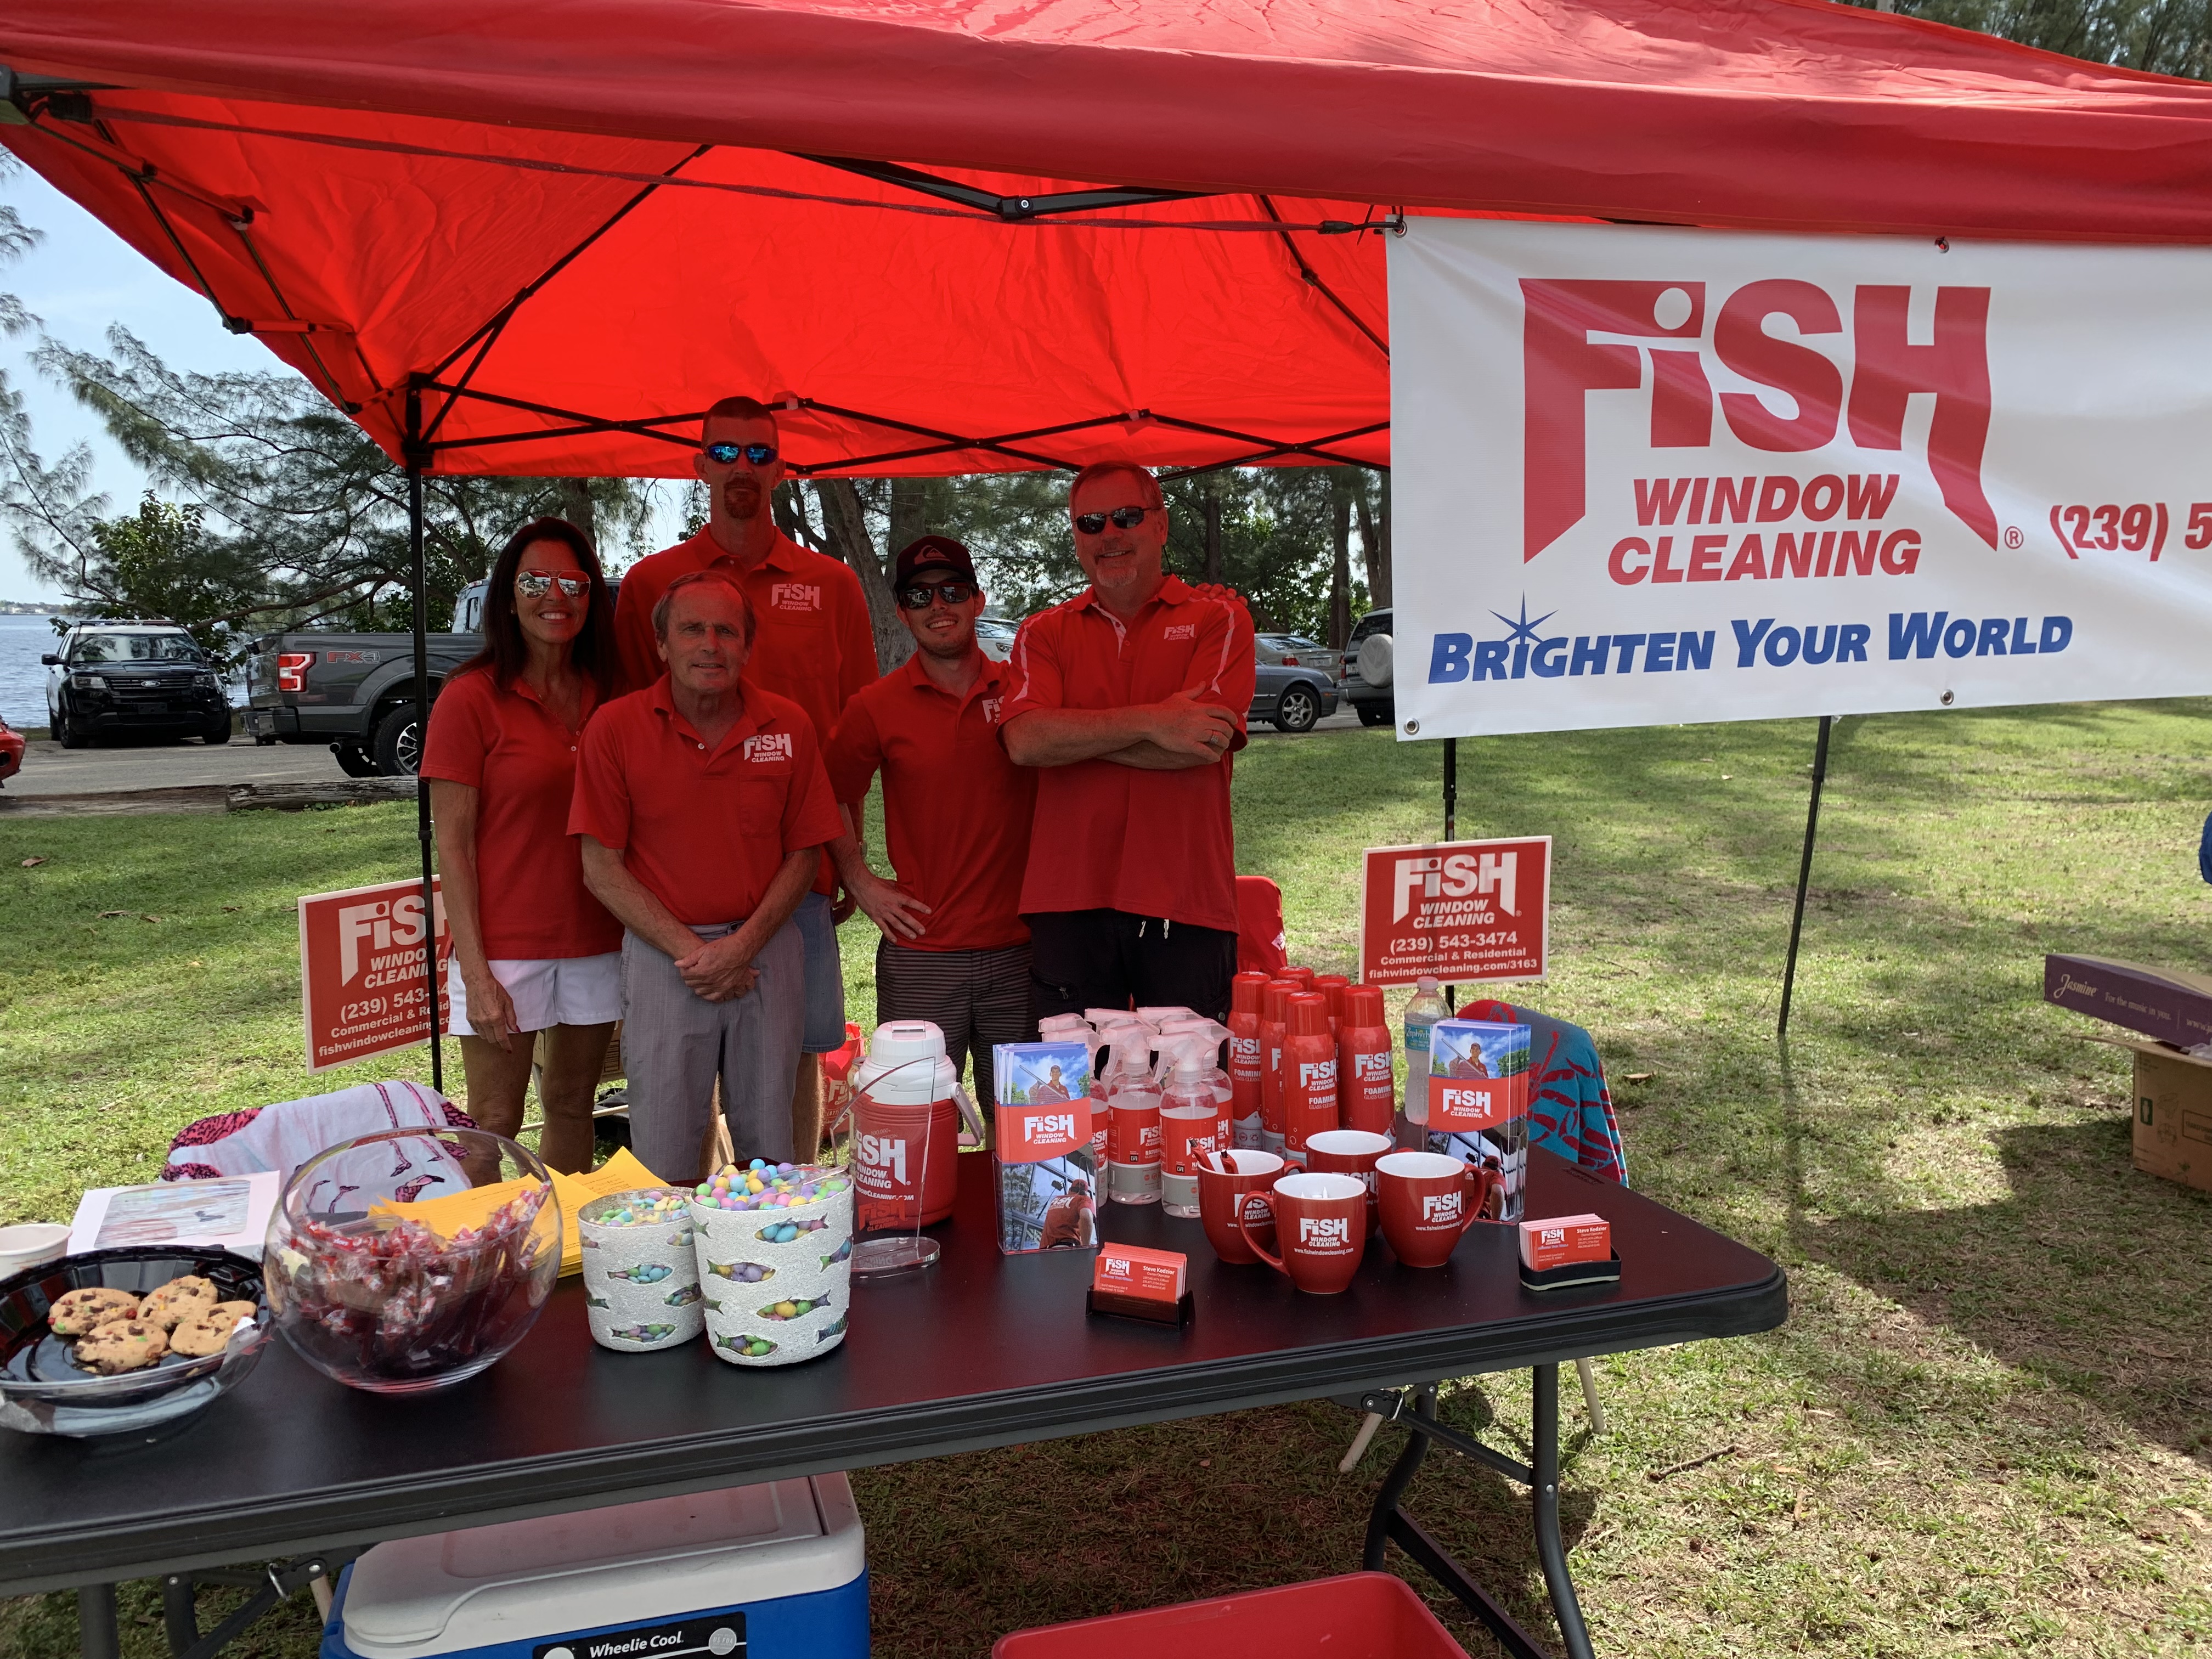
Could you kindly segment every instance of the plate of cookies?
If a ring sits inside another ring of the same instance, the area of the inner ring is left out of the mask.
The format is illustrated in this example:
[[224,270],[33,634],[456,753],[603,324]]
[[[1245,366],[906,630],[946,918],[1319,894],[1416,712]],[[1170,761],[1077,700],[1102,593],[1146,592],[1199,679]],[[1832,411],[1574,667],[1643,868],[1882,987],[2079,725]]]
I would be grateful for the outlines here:
[[257,1362],[270,1333],[258,1263],[226,1252],[177,1247],[111,1249],[73,1255],[0,1282],[0,1426],[31,1432],[84,1437],[141,1431],[197,1412],[242,1379]]

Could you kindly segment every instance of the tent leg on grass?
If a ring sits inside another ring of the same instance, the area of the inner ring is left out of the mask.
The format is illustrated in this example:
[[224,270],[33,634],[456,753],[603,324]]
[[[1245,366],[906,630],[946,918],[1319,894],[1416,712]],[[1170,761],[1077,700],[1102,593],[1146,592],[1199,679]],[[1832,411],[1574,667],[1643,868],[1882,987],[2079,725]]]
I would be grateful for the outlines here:
[[422,908],[425,923],[425,1000],[433,1088],[443,1093],[436,919],[432,817],[428,782],[420,778],[420,760],[426,745],[430,698],[428,689],[428,609],[421,389],[411,385],[405,398],[408,440],[405,448],[408,489],[413,606],[412,610],[418,817]]
[[1607,1418],[1596,1389],[1592,1360],[1588,1357],[1576,1359],[1575,1364],[1593,1432],[1601,1436],[1607,1432]]
[[1833,717],[1824,715],[1820,718],[1808,806],[1808,812],[1790,936],[1778,1025],[1778,1041],[1786,1040],[1801,933]]

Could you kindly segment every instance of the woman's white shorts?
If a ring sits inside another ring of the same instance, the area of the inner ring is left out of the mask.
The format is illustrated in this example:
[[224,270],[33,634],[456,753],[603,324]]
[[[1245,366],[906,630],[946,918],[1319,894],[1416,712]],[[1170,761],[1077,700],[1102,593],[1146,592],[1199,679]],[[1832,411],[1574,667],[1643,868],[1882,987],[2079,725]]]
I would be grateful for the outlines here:
[[[514,1004],[518,1031],[533,1032],[557,1024],[585,1026],[611,1023],[623,1016],[623,989],[620,951],[579,958],[490,960],[489,967]],[[457,957],[449,960],[446,989],[449,1002],[448,1031],[455,1036],[475,1035],[468,1020],[465,989]]]

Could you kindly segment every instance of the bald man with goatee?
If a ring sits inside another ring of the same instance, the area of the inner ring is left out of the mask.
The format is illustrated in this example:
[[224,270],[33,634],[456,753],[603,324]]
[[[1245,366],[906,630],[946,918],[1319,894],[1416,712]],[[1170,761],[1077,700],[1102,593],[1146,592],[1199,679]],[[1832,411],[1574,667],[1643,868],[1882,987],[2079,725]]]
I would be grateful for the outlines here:
[[[662,671],[651,617],[663,592],[679,575],[712,568],[733,577],[757,617],[757,635],[744,680],[796,702],[811,720],[817,742],[826,744],[848,699],[878,677],[872,627],[857,574],[842,562],[800,547],[780,532],[771,514],[771,497],[785,472],[775,410],[751,398],[731,397],[716,403],[707,413],[693,468],[708,492],[710,518],[696,536],[636,562],[622,578],[614,623],[626,690],[654,684]],[[845,1042],[843,984],[832,904],[835,868],[825,855],[817,878],[793,917],[805,949],[805,1022],[793,1105],[794,1144],[801,1158],[811,1158],[819,1143],[821,1118],[819,1056]]]

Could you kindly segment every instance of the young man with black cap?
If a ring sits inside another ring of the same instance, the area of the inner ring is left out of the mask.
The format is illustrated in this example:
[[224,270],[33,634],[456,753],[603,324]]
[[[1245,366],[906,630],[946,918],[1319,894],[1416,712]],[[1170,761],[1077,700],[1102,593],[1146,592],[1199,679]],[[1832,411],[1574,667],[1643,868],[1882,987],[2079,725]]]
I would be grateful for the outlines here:
[[[918,650],[908,662],[848,701],[825,756],[833,791],[845,810],[848,830],[830,848],[844,887],[884,932],[877,952],[878,1022],[924,1018],[941,1028],[956,1071],[975,1053],[974,1094],[987,1114],[993,1105],[992,1045],[1031,1040],[1029,932],[1019,907],[1036,792],[1036,774],[1012,763],[998,738],[1008,670],[978,648],[974,625],[986,602],[967,548],[947,537],[923,536],[897,555],[893,591]],[[896,881],[885,881],[869,871],[856,829],[872,777],[882,771],[886,841]]]

